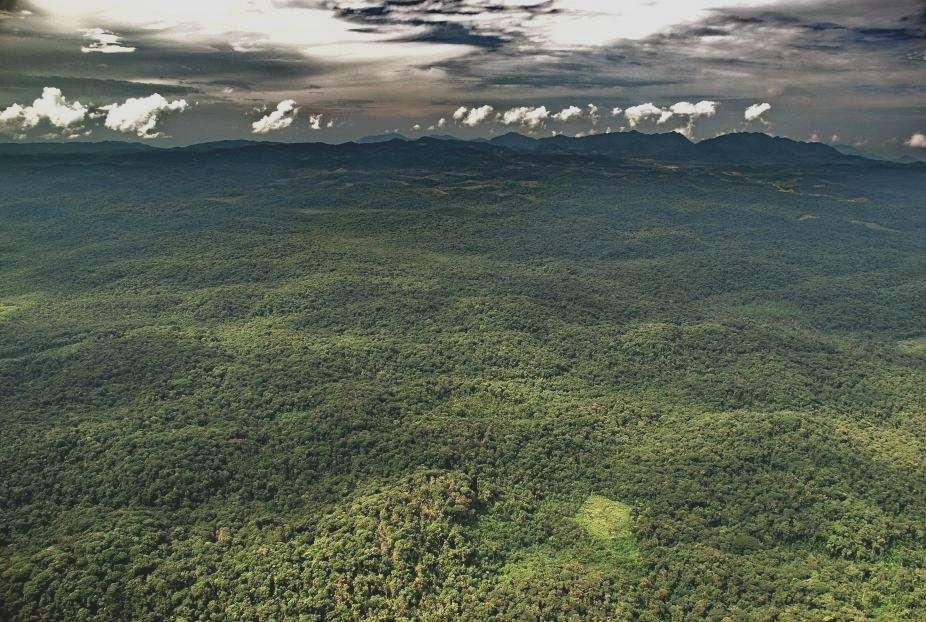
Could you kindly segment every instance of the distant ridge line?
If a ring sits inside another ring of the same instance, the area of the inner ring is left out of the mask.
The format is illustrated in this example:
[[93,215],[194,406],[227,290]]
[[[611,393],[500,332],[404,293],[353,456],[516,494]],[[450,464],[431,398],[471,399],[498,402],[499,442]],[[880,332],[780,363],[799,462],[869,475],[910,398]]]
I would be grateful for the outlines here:
[[676,132],[647,134],[633,130],[580,137],[562,135],[534,138],[514,131],[488,139],[465,140],[448,135],[424,136],[414,140],[397,133],[373,135],[342,143],[253,141],[244,139],[215,141],[176,147],[159,147],[132,141],[71,142],[63,143],[0,143],[0,157],[63,157],[83,155],[113,156],[118,155],[151,155],[171,153],[205,153],[257,148],[290,150],[303,148],[336,150],[363,147],[371,149],[402,149],[425,145],[448,150],[464,147],[472,149],[519,152],[604,155],[613,157],[751,165],[817,165],[835,163],[897,164],[903,166],[926,166],[923,161],[896,161],[858,153],[849,153],[821,142],[806,142],[755,132],[734,132],[695,142]]

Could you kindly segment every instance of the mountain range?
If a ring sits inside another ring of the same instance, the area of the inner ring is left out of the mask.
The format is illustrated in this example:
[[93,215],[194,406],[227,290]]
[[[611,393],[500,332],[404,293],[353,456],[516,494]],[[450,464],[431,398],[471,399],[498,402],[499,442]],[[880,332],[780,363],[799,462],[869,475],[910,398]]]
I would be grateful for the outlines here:
[[[259,148],[279,148],[287,152],[296,149],[315,151],[329,151],[334,154],[349,152],[361,146],[365,149],[386,149],[400,153],[426,145],[442,150],[465,149],[526,152],[540,154],[583,154],[629,159],[646,159],[670,162],[699,162],[732,165],[760,166],[767,165],[800,167],[836,164],[888,164],[892,162],[849,149],[841,149],[818,142],[805,142],[759,133],[733,133],[695,142],[676,132],[650,134],[630,131],[578,137],[559,135],[537,139],[514,132],[488,139],[466,141],[445,135],[424,137],[414,140],[399,134],[387,134],[364,137],[354,142],[335,145],[324,143],[285,143],[239,140],[219,141],[172,148],[157,148],[143,143],[127,142],[67,143],[0,143],[0,156],[61,156],[94,155],[104,156],[158,153],[202,153],[214,151]],[[907,158],[899,164],[918,166],[926,165],[912,158]]]

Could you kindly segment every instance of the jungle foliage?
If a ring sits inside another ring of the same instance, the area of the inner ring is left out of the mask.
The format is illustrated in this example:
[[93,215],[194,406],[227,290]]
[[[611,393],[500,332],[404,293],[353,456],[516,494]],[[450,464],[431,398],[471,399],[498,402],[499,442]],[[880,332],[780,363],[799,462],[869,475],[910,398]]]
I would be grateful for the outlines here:
[[9,158],[0,165],[0,620],[681,619],[926,619],[926,442],[924,340],[924,172],[877,165],[777,168],[667,164],[594,155],[502,154],[454,146],[391,143],[333,150],[303,145],[121,155]]

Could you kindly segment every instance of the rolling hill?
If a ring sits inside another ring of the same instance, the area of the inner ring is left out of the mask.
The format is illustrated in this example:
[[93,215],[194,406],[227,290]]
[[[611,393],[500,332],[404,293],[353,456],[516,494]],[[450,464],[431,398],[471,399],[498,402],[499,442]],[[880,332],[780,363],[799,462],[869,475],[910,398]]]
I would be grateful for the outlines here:
[[0,153],[0,609],[0,620],[197,619],[669,620],[674,619],[917,620],[926,617],[924,454],[926,173],[922,167],[850,157],[821,146],[746,134],[693,144],[680,135],[623,134],[576,139],[505,136],[486,142],[427,139],[344,145],[227,143],[171,149],[100,149],[77,153]]

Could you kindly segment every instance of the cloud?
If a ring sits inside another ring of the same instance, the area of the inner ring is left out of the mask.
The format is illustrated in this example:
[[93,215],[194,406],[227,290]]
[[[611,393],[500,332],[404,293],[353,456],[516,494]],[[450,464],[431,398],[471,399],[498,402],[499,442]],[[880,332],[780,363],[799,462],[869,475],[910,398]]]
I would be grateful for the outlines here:
[[622,115],[623,111],[623,109],[619,107],[614,107],[611,112],[612,117],[618,117]]
[[95,28],[82,31],[84,38],[89,39],[89,43],[81,47],[81,53],[101,53],[105,54],[126,53],[130,53],[135,52],[136,48],[129,46],[125,46],[121,44],[122,38],[110,31],[99,28]]
[[669,110],[675,115],[686,116],[690,119],[702,117],[710,117],[716,114],[719,103],[715,101],[702,100],[695,104],[683,101],[672,105]]
[[465,107],[461,107],[456,110],[454,114],[454,119],[458,121],[463,125],[469,127],[475,127],[486,121],[495,109],[489,105],[484,105],[478,108],[472,108],[467,110]]
[[533,130],[543,126],[550,115],[545,105],[536,108],[524,107],[520,107],[512,108],[504,112],[500,117],[500,121],[506,125],[521,125]]
[[[695,121],[702,117],[711,117],[715,115],[719,106],[719,102],[707,100],[702,100],[694,104],[686,101],[678,102],[669,107],[669,112],[675,115],[688,118],[685,126],[676,129],[675,131],[689,138],[694,138],[694,131]],[[664,119],[661,117],[659,122],[661,123],[669,118]]]
[[70,102],[64,97],[60,89],[53,87],[45,87],[40,98],[34,100],[31,105],[25,106],[15,103],[7,108],[0,112],[0,128],[8,128],[18,131],[22,131],[34,128],[44,121],[68,135],[74,135],[89,116],[89,109],[78,101]]
[[[402,62],[430,65],[462,54],[470,49],[462,45],[439,45],[427,43],[393,44],[422,30],[422,25],[405,25],[392,30],[389,42],[384,42],[382,34],[359,28],[339,15],[332,5],[340,3],[335,0],[241,0],[231,2],[220,0],[163,0],[151,2],[134,2],[123,0],[28,0],[39,16],[32,22],[37,23],[47,18],[50,29],[64,34],[93,26],[131,33],[147,42],[194,47],[202,51],[208,48],[251,53],[268,49],[278,53],[282,50],[296,51],[303,58],[314,57],[307,49],[319,46],[345,62],[375,59],[378,68]],[[359,0],[349,0],[352,5]]]
[[0,112],[0,127],[10,127],[15,125],[21,127],[26,125],[26,116],[24,106],[15,103]]
[[587,104],[588,115],[593,125],[597,125],[598,121],[600,117],[599,107],[592,103]]
[[267,46],[268,42],[265,36],[245,36],[230,42],[231,49],[240,53],[249,53],[261,51]]
[[161,132],[154,132],[155,128],[162,114],[166,112],[183,112],[189,106],[185,99],[168,101],[161,95],[156,93],[147,97],[141,98],[129,98],[122,104],[115,103],[99,108],[107,113],[104,124],[108,129],[125,133],[134,133],[141,138],[155,138],[161,136]]
[[913,148],[917,148],[926,149],[926,134],[917,132],[913,134],[904,144],[908,146]]
[[721,7],[731,9],[759,4],[753,0],[628,0],[618,2],[599,0],[274,0],[273,4],[280,6],[326,6],[332,8],[338,17],[361,27],[364,32],[381,33],[403,33],[402,41],[422,41],[465,45],[493,51],[508,44],[516,45],[528,42],[535,48],[543,46],[550,50],[582,49],[609,45],[622,40],[642,40],[679,24],[687,24],[711,17]]
[[440,118],[438,122],[437,123],[437,127],[442,129],[446,126],[447,122],[445,118]]
[[265,134],[290,127],[298,113],[298,109],[295,101],[291,99],[280,101],[274,111],[258,120],[252,123],[252,132],[256,134]]
[[[309,127],[313,130],[318,131],[322,129],[323,113],[319,113],[315,114],[309,114]],[[288,122],[284,127],[288,126],[291,122],[291,119],[289,124]],[[288,102],[293,100],[287,100]]]
[[134,133],[141,138],[154,138],[161,135],[154,131],[161,115],[168,112],[183,112],[189,105],[184,99],[169,101],[157,93],[143,98],[128,98],[122,103],[112,103],[92,111],[78,101],[70,102],[64,97],[60,89],[53,87],[44,87],[41,97],[28,106],[15,104],[0,112],[0,128],[11,128],[20,132],[34,128],[44,122],[61,131],[67,137],[76,137],[87,121],[104,117],[104,126],[117,132]]
[[646,103],[630,107],[625,110],[624,114],[631,127],[635,127],[641,123],[653,118],[657,119],[657,123],[661,124],[665,122],[674,115],[670,110],[666,110],[656,106],[652,103]]
[[751,105],[744,110],[744,119],[748,122],[758,120],[772,107],[770,103],[765,102]]
[[583,117],[583,109],[573,105],[561,110],[558,114],[553,115],[553,119],[562,122],[566,122]]

